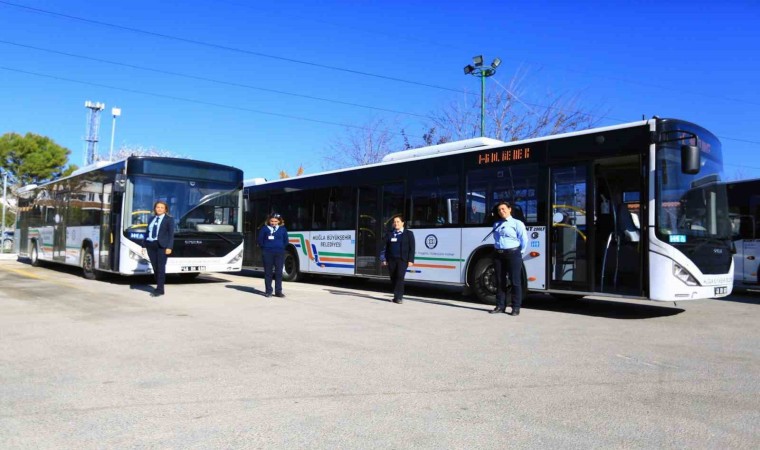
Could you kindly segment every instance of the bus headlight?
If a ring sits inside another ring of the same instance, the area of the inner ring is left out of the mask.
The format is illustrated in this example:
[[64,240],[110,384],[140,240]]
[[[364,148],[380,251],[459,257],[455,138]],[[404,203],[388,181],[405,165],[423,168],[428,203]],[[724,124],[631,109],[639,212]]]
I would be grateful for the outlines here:
[[138,254],[131,250],[129,252],[129,257],[134,260],[139,262],[137,263],[141,264],[147,264],[148,262],[142,255]]
[[242,250],[230,260],[229,259],[228,264],[235,264],[239,262],[243,257],[243,252]]
[[697,286],[698,284],[697,280],[691,275],[688,271],[678,264],[674,262],[673,265],[673,275],[687,285],[692,286]]

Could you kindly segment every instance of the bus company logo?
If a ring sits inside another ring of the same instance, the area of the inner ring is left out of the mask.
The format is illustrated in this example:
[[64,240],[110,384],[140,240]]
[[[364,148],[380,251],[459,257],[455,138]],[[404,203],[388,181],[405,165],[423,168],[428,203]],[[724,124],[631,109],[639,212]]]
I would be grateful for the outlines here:
[[436,236],[432,234],[425,236],[425,246],[429,249],[435,249],[438,243],[438,240]]
[[186,240],[183,242],[187,245],[201,245],[203,241],[199,240]]

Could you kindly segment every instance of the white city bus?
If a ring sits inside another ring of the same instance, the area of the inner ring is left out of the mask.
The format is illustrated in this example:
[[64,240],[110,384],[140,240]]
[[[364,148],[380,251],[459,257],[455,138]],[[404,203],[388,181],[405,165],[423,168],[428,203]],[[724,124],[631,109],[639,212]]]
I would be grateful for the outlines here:
[[705,129],[683,120],[655,119],[509,143],[479,138],[389,154],[382,163],[268,182],[260,178],[247,181],[244,189],[246,242],[244,266],[261,266],[261,256],[255,244],[255,234],[270,211],[284,215],[291,240],[286,256],[285,279],[296,280],[302,273],[365,277],[386,276],[378,257],[390,216],[403,212],[417,239],[415,262],[407,279],[470,287],[482,301],[493,301],[495,290],[492,262],[491,209],[499,200],[509,200],[515,207],[513,213],[525,222],[530,236],[528,252],[524,257],[524,291],[550,293],[562,298],[601,295],[661,301],[673,301],[727,296],[732,290],[733,273],[728,206],[722,177],[722,154],[719,140]]
[[175,218],[175,239],[173,252],[167,263],[167,273],[177,273],[186,278],[192,278],[203,272],[240,271],[242,266],[243,241],[241,212],[243,174],[240,169],[222,165],[185,159],[154,157],[131,157],[117,162],[102,162],[79,170],[70,176],[39,185],[30,185],[19,190],[19,209],[16,234],[19,255],[30,259],[34,266],[42,261],[59,263],[81,267],[86,278],[96,278],[105,273],[132,275],[151,273],[150,262],[141,255],[141,244],[155,200],[167,202],[170,214]]
[[760,179],[752,179],[726,183],[729,206],[729,212],[732,223],[732,235],[736,251],[734,255],[735,272],[734,283],[735,287],[744,286],[756,286],[760,284]]

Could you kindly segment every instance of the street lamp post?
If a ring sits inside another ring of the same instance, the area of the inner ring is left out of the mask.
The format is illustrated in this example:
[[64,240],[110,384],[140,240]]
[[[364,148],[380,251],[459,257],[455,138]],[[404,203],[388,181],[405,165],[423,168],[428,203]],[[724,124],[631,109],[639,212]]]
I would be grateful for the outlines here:
[[496,73],[496,68],[500,65],[501,61],[499,58],[495,58],[489,67],[483,67],[483,59],[482,55],[480,55],[473,57],[473,63],[475,64],[467,65],[464,69],[464,73],[467,75],[479,76],[481,79],[481,137],[485,137],[485,78],[492,76]]
[[116,117],[120,116],[121,114],[121,109],[119,108],[114,107],[113,109],[112,107],[112,114],[113,118],[112,123],[112,128],[111,141],[110,146],[109,161],[113,161],[114,139],[115,135],[115,131]]

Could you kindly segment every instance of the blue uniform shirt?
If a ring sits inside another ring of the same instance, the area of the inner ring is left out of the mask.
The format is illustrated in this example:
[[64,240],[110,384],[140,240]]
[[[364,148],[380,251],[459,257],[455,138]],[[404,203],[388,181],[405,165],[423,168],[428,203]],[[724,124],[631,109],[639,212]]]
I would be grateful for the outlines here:
[[523,222],[512,217],[505,220],[501,219],[494,223],[493,228],[493,234],[495,242],[495,248],[503,250],[519,248],[521,253],[524,253],[527,248],[528,244],[527,230]]

